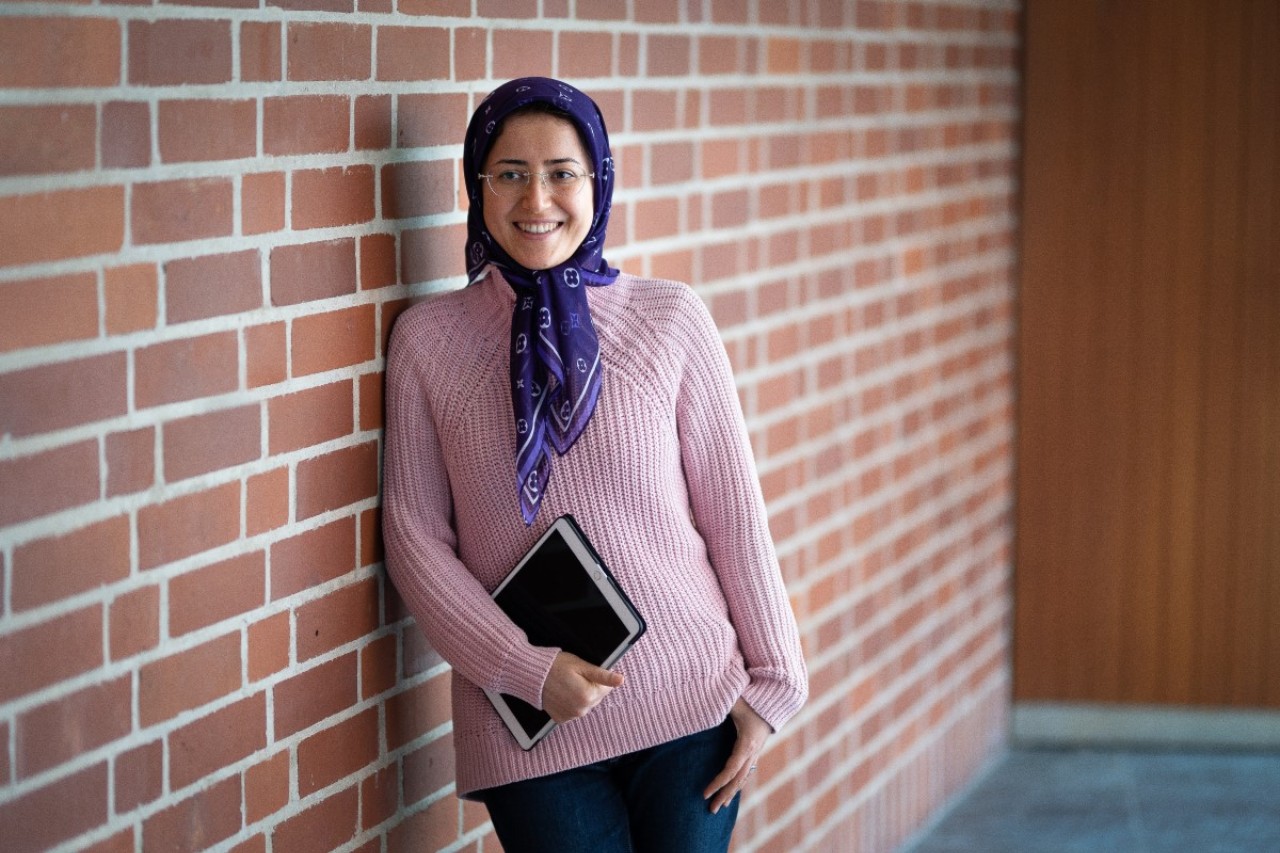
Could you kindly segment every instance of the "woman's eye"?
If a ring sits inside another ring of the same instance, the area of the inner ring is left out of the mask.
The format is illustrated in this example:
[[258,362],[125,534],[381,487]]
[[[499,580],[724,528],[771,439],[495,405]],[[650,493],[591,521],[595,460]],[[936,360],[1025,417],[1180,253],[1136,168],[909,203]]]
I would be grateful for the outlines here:
[[572,171],[568,170],[555,170],[550,174],[550,178],[554,183],[561,184],[565,184],[572,183],[577,180],[578,175]]
[[500,183],[512,185],[525,184],[528,180],[528,173],[510,170],[498,173],[496,176]]

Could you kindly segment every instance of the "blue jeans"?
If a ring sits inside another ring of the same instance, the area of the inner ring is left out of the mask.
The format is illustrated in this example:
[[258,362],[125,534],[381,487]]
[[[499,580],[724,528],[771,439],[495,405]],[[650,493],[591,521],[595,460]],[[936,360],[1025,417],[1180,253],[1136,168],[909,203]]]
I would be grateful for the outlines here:
[[712,815],[701,793],[727,761],[736,739],[736,730],[731,719],[714,728],[626,755],[546,776],[483,790],[476,794],[486,805],[505,853],[720,853],[727,851],[738,810],[738,797]]

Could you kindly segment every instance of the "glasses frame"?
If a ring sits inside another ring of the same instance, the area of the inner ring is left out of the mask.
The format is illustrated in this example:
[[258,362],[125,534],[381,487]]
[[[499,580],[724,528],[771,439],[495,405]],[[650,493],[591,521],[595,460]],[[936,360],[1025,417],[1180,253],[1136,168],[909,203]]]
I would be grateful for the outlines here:
[[567,193],[563,193],[548,183],[549,176],[555,172],[567,171],[572,172],[580,178],[589,178],[594,180],[597,176],[595,172],[579,173],[569,169],[558,169],[547,172],[538,172],[513,169],[503,171],[520,173],[526,175],[526,180],[518,193],[510,196],[505,195],[497,190],[492,183],[492,179],[500,175],[480,173],[476,177],[484,179],[491,192],[499,198],[518,198],[528,191],[532,183],[532,179],[535,175],[539,177],[542,189],[554,197],[561,198],[572,198],[579,194],[586,182],[581,180],[575,189]]

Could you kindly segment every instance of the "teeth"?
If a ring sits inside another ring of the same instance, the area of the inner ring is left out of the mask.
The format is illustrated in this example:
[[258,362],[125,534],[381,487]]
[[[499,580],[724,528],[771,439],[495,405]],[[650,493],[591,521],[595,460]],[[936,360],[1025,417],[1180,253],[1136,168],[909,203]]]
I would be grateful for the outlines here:
[[543,234],[551,232],[558,227],[558,223],[542,223],[530,224],[518,223],[517,227],[526,232],[534,234]]

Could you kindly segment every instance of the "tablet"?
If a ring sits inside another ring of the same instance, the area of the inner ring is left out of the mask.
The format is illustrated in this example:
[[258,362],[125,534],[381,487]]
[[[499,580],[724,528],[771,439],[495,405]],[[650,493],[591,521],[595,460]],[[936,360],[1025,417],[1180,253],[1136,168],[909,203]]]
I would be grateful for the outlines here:
[[[535,646],[559,647],[603,668],[611,667],[646,630],[645,622],[618,584],[572,516],[564,514],[552,524],[491,595],[496,602]],[[556,726],[548,714],[516,697],[485,689],[486,694],[522,748],[529,751]]]

